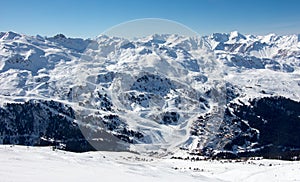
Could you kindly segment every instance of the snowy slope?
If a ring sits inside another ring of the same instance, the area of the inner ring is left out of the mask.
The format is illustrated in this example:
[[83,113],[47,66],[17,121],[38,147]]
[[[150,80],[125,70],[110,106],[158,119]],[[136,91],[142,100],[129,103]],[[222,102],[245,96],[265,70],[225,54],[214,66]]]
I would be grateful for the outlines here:
[[259,160],[237,161],[199,161],[183,160],[164,158],[158,158],[146,156],[142,156],[130,153],[101,152],[74,153],[54,150],[48,147],[41,148],[33,147],[11,146],[5,145],[0,147],[0,159],[1,165],[0,169],[1,181],[5,182],[12,181],[16,182],[43,181],[47,182],[56,181],[92,181],[96,180],[133,182],[138,181],[244,181],[248,182],[253,181],[298,181],[300,176],[298,172],[300,165],[299,161]]
[[[90,150],[90,146],[83,139],[89,141],[97,150],[127,150],[143,153],[156,153],[160,155],[173,154],[181,150],[193,153],[210,155],[215,152],[227,150],[235,152],[261,149],[267,145],[282,146],[282,143],[263,143],[259,137],[259,131],[256,126],[251,125],[253,118],[239,115],[239,107],[251,105],[253,99],[283,96],[273,102],[271,108],[278,109],[275,103],[290,102],[298,106],[300,99],[300,52],[299,35],[278,36],[273,34],[264,36],[244,35],[237,32],[226,34],[217,33],[210,36],[200,37],[184,37],[176,35],[154,35],[136,40],[130,40],[102,35],[93,40],[68,38],[60,34],[54,37],[28,36],[10,32],[2,32],[0,36],[0,74],[1,132],[0,142],[33,145],[56,145],[60,143],[68,150]],[[287,103],[281,111],[290,109],[292,119],[297,123],[297,111],[289,108]],[[293,145],[285,143],[284,147],[300,149],[300,141],[296,140]],[[269,127],[279,127],[271,118]],[[243,123],[248,123],[246,131],[241,127]],[[66,133],[56,128],[63,128],[70,132]],[[82,131],[82,135],[78,136],[78,130]],[[282,131],[290,131],[289,127]],[[33,112],[32,108],[38,111]]]

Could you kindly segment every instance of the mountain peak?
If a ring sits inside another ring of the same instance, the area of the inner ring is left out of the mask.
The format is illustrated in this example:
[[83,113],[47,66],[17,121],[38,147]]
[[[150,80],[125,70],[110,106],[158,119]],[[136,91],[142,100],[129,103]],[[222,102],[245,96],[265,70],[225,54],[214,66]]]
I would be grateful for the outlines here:
[[100,34],[100,35],[95,38],[98,39],[109,39],[110,37],[109,36],[104,34]]
[[14,40],[21,37],[21,35],[12,31],[7,31],[9,32],[4,33],[6,32],[2,32],[2,34],[0,34],[0,38],[3,40]]
[[63,34],[58,34],[53,37],[55,39],[66,39],[67,37]]
[[225,42],[229,40],[229,35],[225,33],[213,33],[211,36],[211,38],[218,42]]
[[147,35],[143,37],[140,38],[140,40],[149,40],[147,41],[154,40],[163,40],[167,39],[169,35],[167,34],[150,34],[152,35]]
[[230,33],[229,39],[232,40],[236,40],[237,41],[242,39],[246,39],[246,37],[237,31],[234,31]]
[[275,40],[277,37],[277,35],[273,33],[271,33],[265,36],[264,37],[262,40],[263,42],[267,42],[266,43],[275,41]]

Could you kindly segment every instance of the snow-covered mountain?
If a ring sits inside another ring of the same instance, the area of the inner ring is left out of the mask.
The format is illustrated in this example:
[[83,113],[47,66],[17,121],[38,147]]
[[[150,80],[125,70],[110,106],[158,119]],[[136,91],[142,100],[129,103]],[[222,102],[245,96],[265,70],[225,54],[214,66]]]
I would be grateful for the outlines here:
[[151,154],[164,155],[184,152],[215,157],[227,157],[261,155],[268,157],[279,157],[288,158],[300,155],[300,137],[298,133],[300,126],[300,35],[281,36],[272,34],[264,36],[244,35],[237,32],[226,33],[217,33],[210,36],[198,37],[184,37],[176,35],[154,35],[134,40],[130,40],[102,35],[93,40],[68,38],[61,34],[49,38],[40,36],[28,36],[10,32],[1,32],[0,37],[0,104],[0,143],[7,143],[31,145],[57,145],[61,148],[72,151],[103,150],[125,150]]

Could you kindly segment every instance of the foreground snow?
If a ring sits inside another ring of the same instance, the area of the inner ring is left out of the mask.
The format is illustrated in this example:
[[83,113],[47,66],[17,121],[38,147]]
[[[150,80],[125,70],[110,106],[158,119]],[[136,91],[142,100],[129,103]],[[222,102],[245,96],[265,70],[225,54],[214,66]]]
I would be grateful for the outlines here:
[[197,161],[170,159],[167,157],[159,158],[142,156],[130,153],[120,152],[98,152],[76,153],[54,150],[48,147],[34,147],[16,146],[0,145],[0,181],[31,181],[52,181],[89,181],[93,180],[100,181],[169,181],[296,181],[300,180],[300,173],[299,175],[300,164],[299,160],[295,162],[274,160],[251,160],[243,162],[231,161]]

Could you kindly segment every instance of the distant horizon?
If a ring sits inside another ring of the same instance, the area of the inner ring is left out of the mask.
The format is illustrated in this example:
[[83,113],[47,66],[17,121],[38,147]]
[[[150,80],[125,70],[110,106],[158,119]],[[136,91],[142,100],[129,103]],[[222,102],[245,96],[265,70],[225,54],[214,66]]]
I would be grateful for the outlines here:
[[[94,37],[84,37],[74,36],[76,37],[70,36],[69,35],[59,32],[55,33],[57,34],[49,35],[35,34],[35,35],[23,33],[22,32],[18,32],[10,30],[11,31],[0,31],[0,33],[6,33],[11,32],[16,33],[21,35],[32,36],[39,36],[47,38],[55,37],[54,36],[62,34],[63,35],[67,38],[71,38],[88,39],[93,39],[97,38],[97,37],[102,35],[112,37],[123,38],[125,37],[117,36],[111,36],[106,34],[102,34],[102,33]],[[296,35],[300,36],[300,33],[281,34],[273,33],[272,32],[264,34],[254,34],[244,33],[237,30],[233,30],[235,31],[227,32],[214,32],[210,34],[201,35],[197,35],[201,37],[210,36],[217,33],[224,34],[229,34],[233,32],[237,32],[243,35],[248,35],[261,36],[265,36],[269,35],[274,34],[277,36],[283,36]],[[151,34],[142,37],[138,37],[136,38],[141,38],[153,35],[155,35],[156,34]],[[160,35],[168,35],[167,33],[162,33],[164,34],[157,34]],[[174,35],[175,34],[171,34],[169,35]]]
[[263,1],[259,0],[247,0],[243,1],[235,0],[190,0],[186,1],[176,0],[172,1],[162,0],[143,1],[135,0],[128,1],[114,0],[106,0],[102,1],[92,0],[87,1],[79,0],[75,1],[67,0],[57,0],[47,1],[31,0],[25,1],[21,0],[1,1],[0,22],[0,31],[13,31],[28,35],[36,35],[38,34],[49,37],[61,33],[69,37],[92,38],[97,36],[106,31],[112,27],[128,21],[146,18],[161,18],[177,22],[186,26],[198,33],[200,35],[210,35],[216,32],[226,33],[238,30],[243,34],[266,35],[270,33],[274,33],[279,35],[300,34],[300,11],[298,10],[300,6],[300,1],[296,0],[267,0]]

